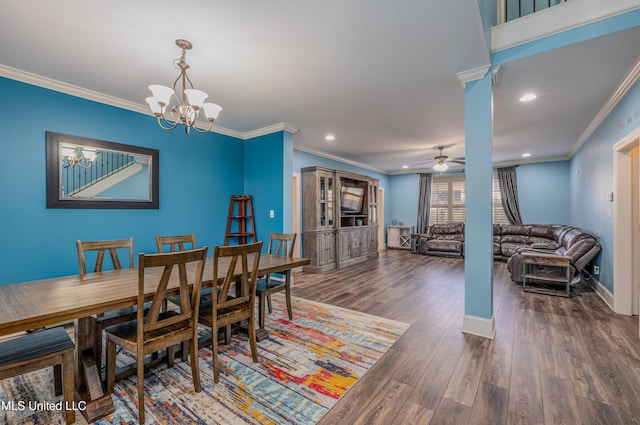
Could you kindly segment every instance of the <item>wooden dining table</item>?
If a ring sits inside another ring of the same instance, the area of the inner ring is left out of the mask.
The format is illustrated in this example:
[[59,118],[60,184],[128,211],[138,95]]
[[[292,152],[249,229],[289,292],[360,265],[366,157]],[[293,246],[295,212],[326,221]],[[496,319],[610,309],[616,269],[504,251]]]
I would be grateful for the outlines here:
[[[134,268],[128,268],[87,274],[83,276],[75,275],[4,285],[0,285],[0,336],[28,330],[75,319],[74,327],[76,348],[75,379],[77,400],[86,402],[86,408],[82,412],[89,423],[113,412],[115,408],[110,394],[106,393],[95,358],[95,323],[89,316],[136,305],[138,292],[138,271]],[[258,275],[265,275],[271,273],[283,273],[290,283],[292,269],[309,264],[309,259],[296,257],[277,256],[262,254],[260,258]],[[150,301],[156,289],[159,278],[159,269],[149,269],[145,278],[145,293]],[[203,288],[213,287],[213,258],[208,258],[205,266]],[[220,282],[229,266],[224,263],[229,259],[220,259],[219,275],[216,282]],[[168,293],[178,293],[178,276],[173,276],[168,288]],[[263,334],[267,331],[262,329],[257,331]]]

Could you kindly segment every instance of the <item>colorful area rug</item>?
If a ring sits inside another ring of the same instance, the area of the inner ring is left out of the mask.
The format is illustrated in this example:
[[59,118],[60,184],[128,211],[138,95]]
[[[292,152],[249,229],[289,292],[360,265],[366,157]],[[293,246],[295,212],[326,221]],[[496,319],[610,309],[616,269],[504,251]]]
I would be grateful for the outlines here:
[[[193,391],[190,363],[178,361],[171,370],[163,364],[148,371],[145,376],[145,411],[147,424],[296,424],[307,425],[317,423],[349,388],[370,369],[407,329],[409,325],[328,305],[293,297],[294,321],[288,321],[283,297],[278,294],[273,297],[273,313],[267,315],[266,326],[269,332],[269,339],[258,343],[259,363],[252,363],[247,337],[242,335],[234,336],[229,346],[220,343],[220,382],[214,385],[210,346],[199,351],[202,388],[200,394]],[[10,409],[10,402],[47,402],[58,402],[62,397],[53,397],[53,372],[49,369],[0,382],[0,423],[13,424],[64,424],[64,418],[60,411]],[[96,424],[137,424],[137,394],[136,377],[117,382],[113,395],[116,411]],[[124,354],[118,354],[118,363],[131,361]],[[76,424],[85,424],[84,418],[78,411]]]

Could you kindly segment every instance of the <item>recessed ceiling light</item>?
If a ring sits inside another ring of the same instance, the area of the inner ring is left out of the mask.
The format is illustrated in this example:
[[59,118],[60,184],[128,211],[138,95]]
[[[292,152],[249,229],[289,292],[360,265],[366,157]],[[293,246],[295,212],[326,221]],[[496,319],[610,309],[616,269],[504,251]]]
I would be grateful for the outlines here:
[[409,166],[407,165],[403,165],[402,168],[405,169],[409,168]]
[[532,93],[527,93],[520,98],[519,101],[524,102],[528,102],[534,100],[538,96]]
[[531,155],[531,153],[524,153],[520,156],[525,157],[530,157]]
[[331,135],[327,135],[325,138],[325,140],[330,141],[331,141],[335,140],[335,136],[330,134]]

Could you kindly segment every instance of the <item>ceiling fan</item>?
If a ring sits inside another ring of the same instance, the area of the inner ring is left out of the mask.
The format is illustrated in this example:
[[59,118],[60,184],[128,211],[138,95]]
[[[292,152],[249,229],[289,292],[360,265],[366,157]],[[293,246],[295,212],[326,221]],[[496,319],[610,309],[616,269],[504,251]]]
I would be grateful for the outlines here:
[[435,156],[433,160],[425,162],[411,165],[412,167],[420,165],[429,164],[433,163],[433,169],[437,171],[446,171],[451,163],[458,164],[465,164],[465,157],[451,158],[443,154],[444,146],[439,146],[436,148],[440,151],[439,155]]

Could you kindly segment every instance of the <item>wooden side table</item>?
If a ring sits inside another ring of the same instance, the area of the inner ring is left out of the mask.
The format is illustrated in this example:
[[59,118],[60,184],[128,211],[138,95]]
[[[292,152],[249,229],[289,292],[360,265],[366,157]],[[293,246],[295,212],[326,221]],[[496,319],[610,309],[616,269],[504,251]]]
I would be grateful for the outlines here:
[[[570,296],[571,282],[571,272],[570,257],[548,253],[534,252],[522,252],[524,269],[522,280],[524,291],[542,293],[550,295],[562,295],[568,297]],[[563,286],[564,292],[549,287],[553,286]]]

